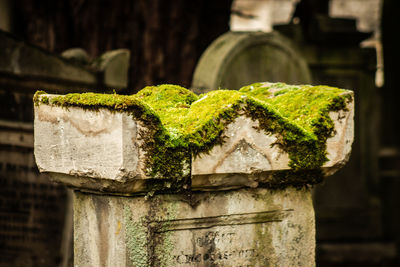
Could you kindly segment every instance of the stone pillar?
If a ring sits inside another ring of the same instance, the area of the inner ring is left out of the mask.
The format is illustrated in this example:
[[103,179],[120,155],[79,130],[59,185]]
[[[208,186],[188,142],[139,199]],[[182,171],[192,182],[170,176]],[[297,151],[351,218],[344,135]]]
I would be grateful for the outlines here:
[[311,187],[344,165],[349,156],[353,137],[353,95],[351,91],[323,86],[291,86],[281,83],[259,83],[243,87],[240,91],[219,90],[210,92],[200,97],[179,86],[167,85],[145,88],[136,95],[126,96],[87,93],[58,96],[38,92],[35,97],[35,154],[38,167],[54,181],[74,187],[74,266],[315,266],[315,223],[311,192]]

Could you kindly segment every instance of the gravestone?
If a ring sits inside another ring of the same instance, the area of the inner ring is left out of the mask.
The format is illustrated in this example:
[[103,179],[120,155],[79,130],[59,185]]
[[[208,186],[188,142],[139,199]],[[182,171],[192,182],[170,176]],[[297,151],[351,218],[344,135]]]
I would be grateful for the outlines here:
[[266,266],[315,266],[315,221],[310,186],[322,181],[324,176],[331,175],[345,164],[350,154],[353,137],[353,95],[351,91],[323,86],[292,86],[281,83],[259,83],[243,87],[238,91],[222,90],[212,91],[200,97],[179,86],[169,85],[147,87],[135,95],[125,96],[88,93],[84,94],[54,95],[38,92],[35,96],[35,157],[40,171],[46,174],[54,181],[74,188],[74,246],[75,266]]
[[269,33],[257,32],[227,32],[215,40],[202,55],[196,67],[193,78],[192,84],[192,88],[200,93],[221,88],[228,88],[237,90],[245,85],[261,81],[279,82],[283,81],[292,84],[309,84],[311,79],[307,64],[300,54],[296,50],[291,41],[278,33],[274,32]]

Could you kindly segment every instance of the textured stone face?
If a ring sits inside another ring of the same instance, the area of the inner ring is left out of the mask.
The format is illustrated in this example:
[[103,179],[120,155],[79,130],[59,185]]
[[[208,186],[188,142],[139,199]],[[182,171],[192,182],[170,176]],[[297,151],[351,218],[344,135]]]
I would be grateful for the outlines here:
[[76,193],[74,200],[75,219],[74,223],[75,247],[75,265],[80,266],[314,266],[315,234],[314,215],[310,191],[306,189],[300,190],[289,188],[284,190],[271,191],[266,189],[245,189],[237,191],[200,193],[192,195],[196,205],[192,206],[177,195],[159,195],[147,200],[141,197],[117,197],[93,195]]
[[335,135],[327,140],[327,157],[329,161],[325,163],[323,167],[326,175],[331,175],[345,165],[350,157],[351,149],[354,137],[354,102],[350,102],[348,106],[348,110],[346,111],[330,112],[330,116],[334,123]]
[[[146,179],[143,169],[143,152],[139,148],[141,141],[138,133],[142,126],[125,113],[117,113],[104,109],[94,112],[88,112],[82,109],[71,107],[67,110],[56,106],[41,105],[40,108],[35,106],[35,122],[34,126],[35,136],[35,150],[36,160],[39,170],[47,172],[68,185],[90,189],[96,189],[107,188],[115,184],[114,188],[127,183],[129,179]],[[87,177],[97,181],[93,185],[88,184]]]
[[202,154],[192,160],[192,175],[219,174],[236,173],[251,174],[256,172],[289,169],[288,163],[289,161],[288,154],[273,144],[277,142],[276,135],[268,135],[255,129],[260,126],[257,121],[253,121],[249,118],[241,116],[228,126],[223,134],[227,137],[225,143],[221,146],[216,146],[207,154]]

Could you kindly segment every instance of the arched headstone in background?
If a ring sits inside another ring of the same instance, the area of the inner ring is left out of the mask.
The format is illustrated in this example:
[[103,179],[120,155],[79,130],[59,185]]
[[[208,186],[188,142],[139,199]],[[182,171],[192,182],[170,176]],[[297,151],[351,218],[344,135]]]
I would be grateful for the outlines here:
[[296,51],[290,40],[275,32],[268,33],[258,32],[227,32],[214,41],[207,49],[200,59],[196,67],[192,83],[192,89],[199,93],[203,93],[214,89],[223,88],[238,89],[242,86],[261,81],[278,82],[284,82],[292,84],[305,84],[310,83],[311,79],[309,70],[306,61]]

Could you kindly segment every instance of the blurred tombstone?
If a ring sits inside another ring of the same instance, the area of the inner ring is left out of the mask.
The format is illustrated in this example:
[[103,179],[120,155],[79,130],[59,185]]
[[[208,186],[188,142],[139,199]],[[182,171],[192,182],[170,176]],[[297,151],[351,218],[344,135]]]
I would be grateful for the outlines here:
[[[118,50],[111,54],[107,52],[107,60],[97,60],[102,63],[101,69],[89,65],[91,59],[76,60],[85,56],[86,52],[80,48],[67,51],[61,56],[51,54],[41,49],[22,42],[5,32],[0,31],[0,266],[67,266],[72,263],[72,208],[69,202],[69,191],[63,186],[50,183],[45,175],[39,174],[33,154],[33,110],[32,97],[36,90],[64,93],[88,91],[109,92],[123,90],[127,83],[127,75],[129,52],[125,50]],[[112,75],[117,72],[117,76]]]
[[310,82],[310,74],[305,61],[291,44],[290,40],[275,32],[270,33],[256,32],[228,32],[221,36],[210,45],[204,53],[196,67],[193,78],[192,87],[199,92],[205,92],[213,89],[224,88],[238,89],[244,85],[266,80],[272,82],[284,81],[293,84],[302,84]]

